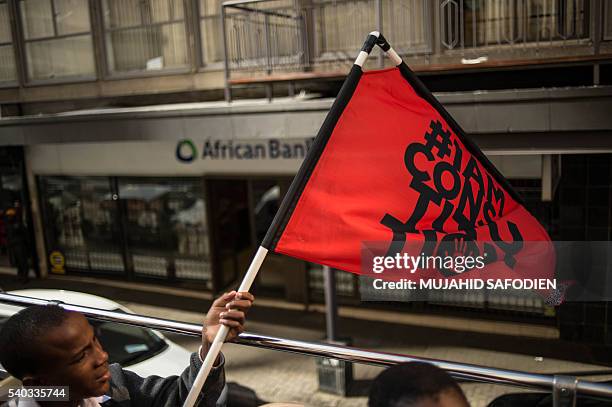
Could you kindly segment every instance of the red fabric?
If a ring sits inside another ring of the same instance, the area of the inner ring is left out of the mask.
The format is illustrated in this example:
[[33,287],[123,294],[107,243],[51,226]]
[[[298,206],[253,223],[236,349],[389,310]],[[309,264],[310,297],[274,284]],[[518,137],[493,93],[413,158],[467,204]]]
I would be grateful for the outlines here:
[[[434,158],[431,162],[423,152],[413,156],[416,167],[430,178],[422,183],[436,191],[434,168],[441,162],[452,164],[458,161],[456,143],[461,151],[460,182],[462,192],[466,178],[463,172],[472,156],[436,110],[427,102],[416,94],[397,68],[364,73],[352,97],[340,118],[275,248],[276,252],[350,272],[360,273],[362,243],[372,241],[391,242],[394,232],[380,221],[387,213],[404,223],[413,214],[420,192],[411,187],[414,177],[407,168],[405,161],[407,147],[413,143],[426,145],[425,133],[432,133],[432,123],[439,122],[442,130],[450,132],[451,151],[447,154],[437,148],[431,149]],[[550,241],[547,233],[534,217],[511,197],[495,180],[492,185],[503,193],[503,212],[496,200],[492,206],[497,213],[491,218],[498,228],[502,240],[512,240],[507,221],[516,224],[524,241]],[[424,241],[422,230],[434,230],[433,224],[447,201],[456,209],[461,197],[460,193],[452,199],[441,199],[440,204],[429,202],[425,215],[416,223],[417,233],[406,233],[406,241]],[[497,240],[491,235],[484,209],[488,187],[487,170],[479,161],[477,167],[485,181],[483,203],[479,206],[475,234],[478,241]],[[461,232],[452,214],[435,233],[438,241],[449,233]],[[521,266],[538,260],[534,259],[527,246],[518,257]],[[453,175],[443,172],[441,177],[444,188],[453,189]],[[474,178],[467,180],[473,187],[472,195],[477,197],[480,186]],[[496,275],[495,268],[488,267],[486,277]],[[551,267],[554,260],[549,258],[546,267]],[[469,208],[463,212],[469,216]]]

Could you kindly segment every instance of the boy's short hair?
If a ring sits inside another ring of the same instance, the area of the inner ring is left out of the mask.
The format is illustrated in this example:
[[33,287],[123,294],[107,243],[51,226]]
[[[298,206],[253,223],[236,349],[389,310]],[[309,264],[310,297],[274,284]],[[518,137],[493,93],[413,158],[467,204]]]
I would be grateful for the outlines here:
[[452,389],[465,398],[462,390],[452,377],[445,371],[430,363],[416,362],[397,364],[387,369],[377,376],[372,385],[370,392],[368,404],[369,407],[401,407],[411,405],[419,400],[430,398],[436,398],[439,394]]
[[0,362],[11,375],[21,380],[25,375],[35,373],[40,363],[39,352],[40,338],[51,329],[60,326],[71,313],[56,305],[37,305],[25,308],[12,316],[5,321],[0,332]]

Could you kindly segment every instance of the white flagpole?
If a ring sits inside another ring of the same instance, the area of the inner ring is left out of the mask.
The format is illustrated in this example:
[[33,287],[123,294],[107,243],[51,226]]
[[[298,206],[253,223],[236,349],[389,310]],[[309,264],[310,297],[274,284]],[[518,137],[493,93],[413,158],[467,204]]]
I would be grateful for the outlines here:
[[[207,353],[203,363],[184,403],[182,407],[193,407],[210,372],[215,361],[230,330],[227,326],[222,325],[217,333],[214,340]],[[266,248],[260,246],[257,251],[242,281],[238,290],[240,292],[245,292],[249,290],[268,252]]]

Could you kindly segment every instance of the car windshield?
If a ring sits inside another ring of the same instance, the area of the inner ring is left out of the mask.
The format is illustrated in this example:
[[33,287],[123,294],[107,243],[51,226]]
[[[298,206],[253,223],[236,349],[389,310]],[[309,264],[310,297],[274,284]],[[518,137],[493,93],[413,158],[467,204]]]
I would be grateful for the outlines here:
[[[148,329],[118,323],[92,320],[90,318],[90,322],[94,328],[100,342],[105,350],[109,355],[109,363],[118,363],[124,366],[128,366],[150,358],[163,350],[169,345],[161,338]],[[114,310],[117,312],[123,312],[120,310]]]
[[[161,338],[148,329],[122,324],[88,319],[93,326],[102,346],[109,356],[109,363],[118,363],[125,367],[148,359],[159,353],[168,347],[168,344]],[[5,317],[0,317],[0,329],[7,318]],[[3,378],[1,366],[0,368],[0,379]],[[124,312],[121,310],[113,310],[117,312]]]

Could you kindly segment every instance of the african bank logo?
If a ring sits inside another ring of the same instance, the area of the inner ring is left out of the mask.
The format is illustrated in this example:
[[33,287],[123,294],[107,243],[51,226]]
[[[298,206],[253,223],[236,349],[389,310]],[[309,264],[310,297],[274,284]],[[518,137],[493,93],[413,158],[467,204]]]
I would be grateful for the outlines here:
[[204,140],[197,148],[192,140],[186,138],[178,141],[175,152],[178,161],[187,164],[192,163],[199,159],[208,161],[227,160],[303,160],[313,143],[313,139],[279,139],[275,138],[260,140],[212,139]]
[[176,148],[176,156],[177,160],[185,163],[189,163],[193,161],[197,156],[197,150],[194,143],[189,139],[183,139],[178,142]]

